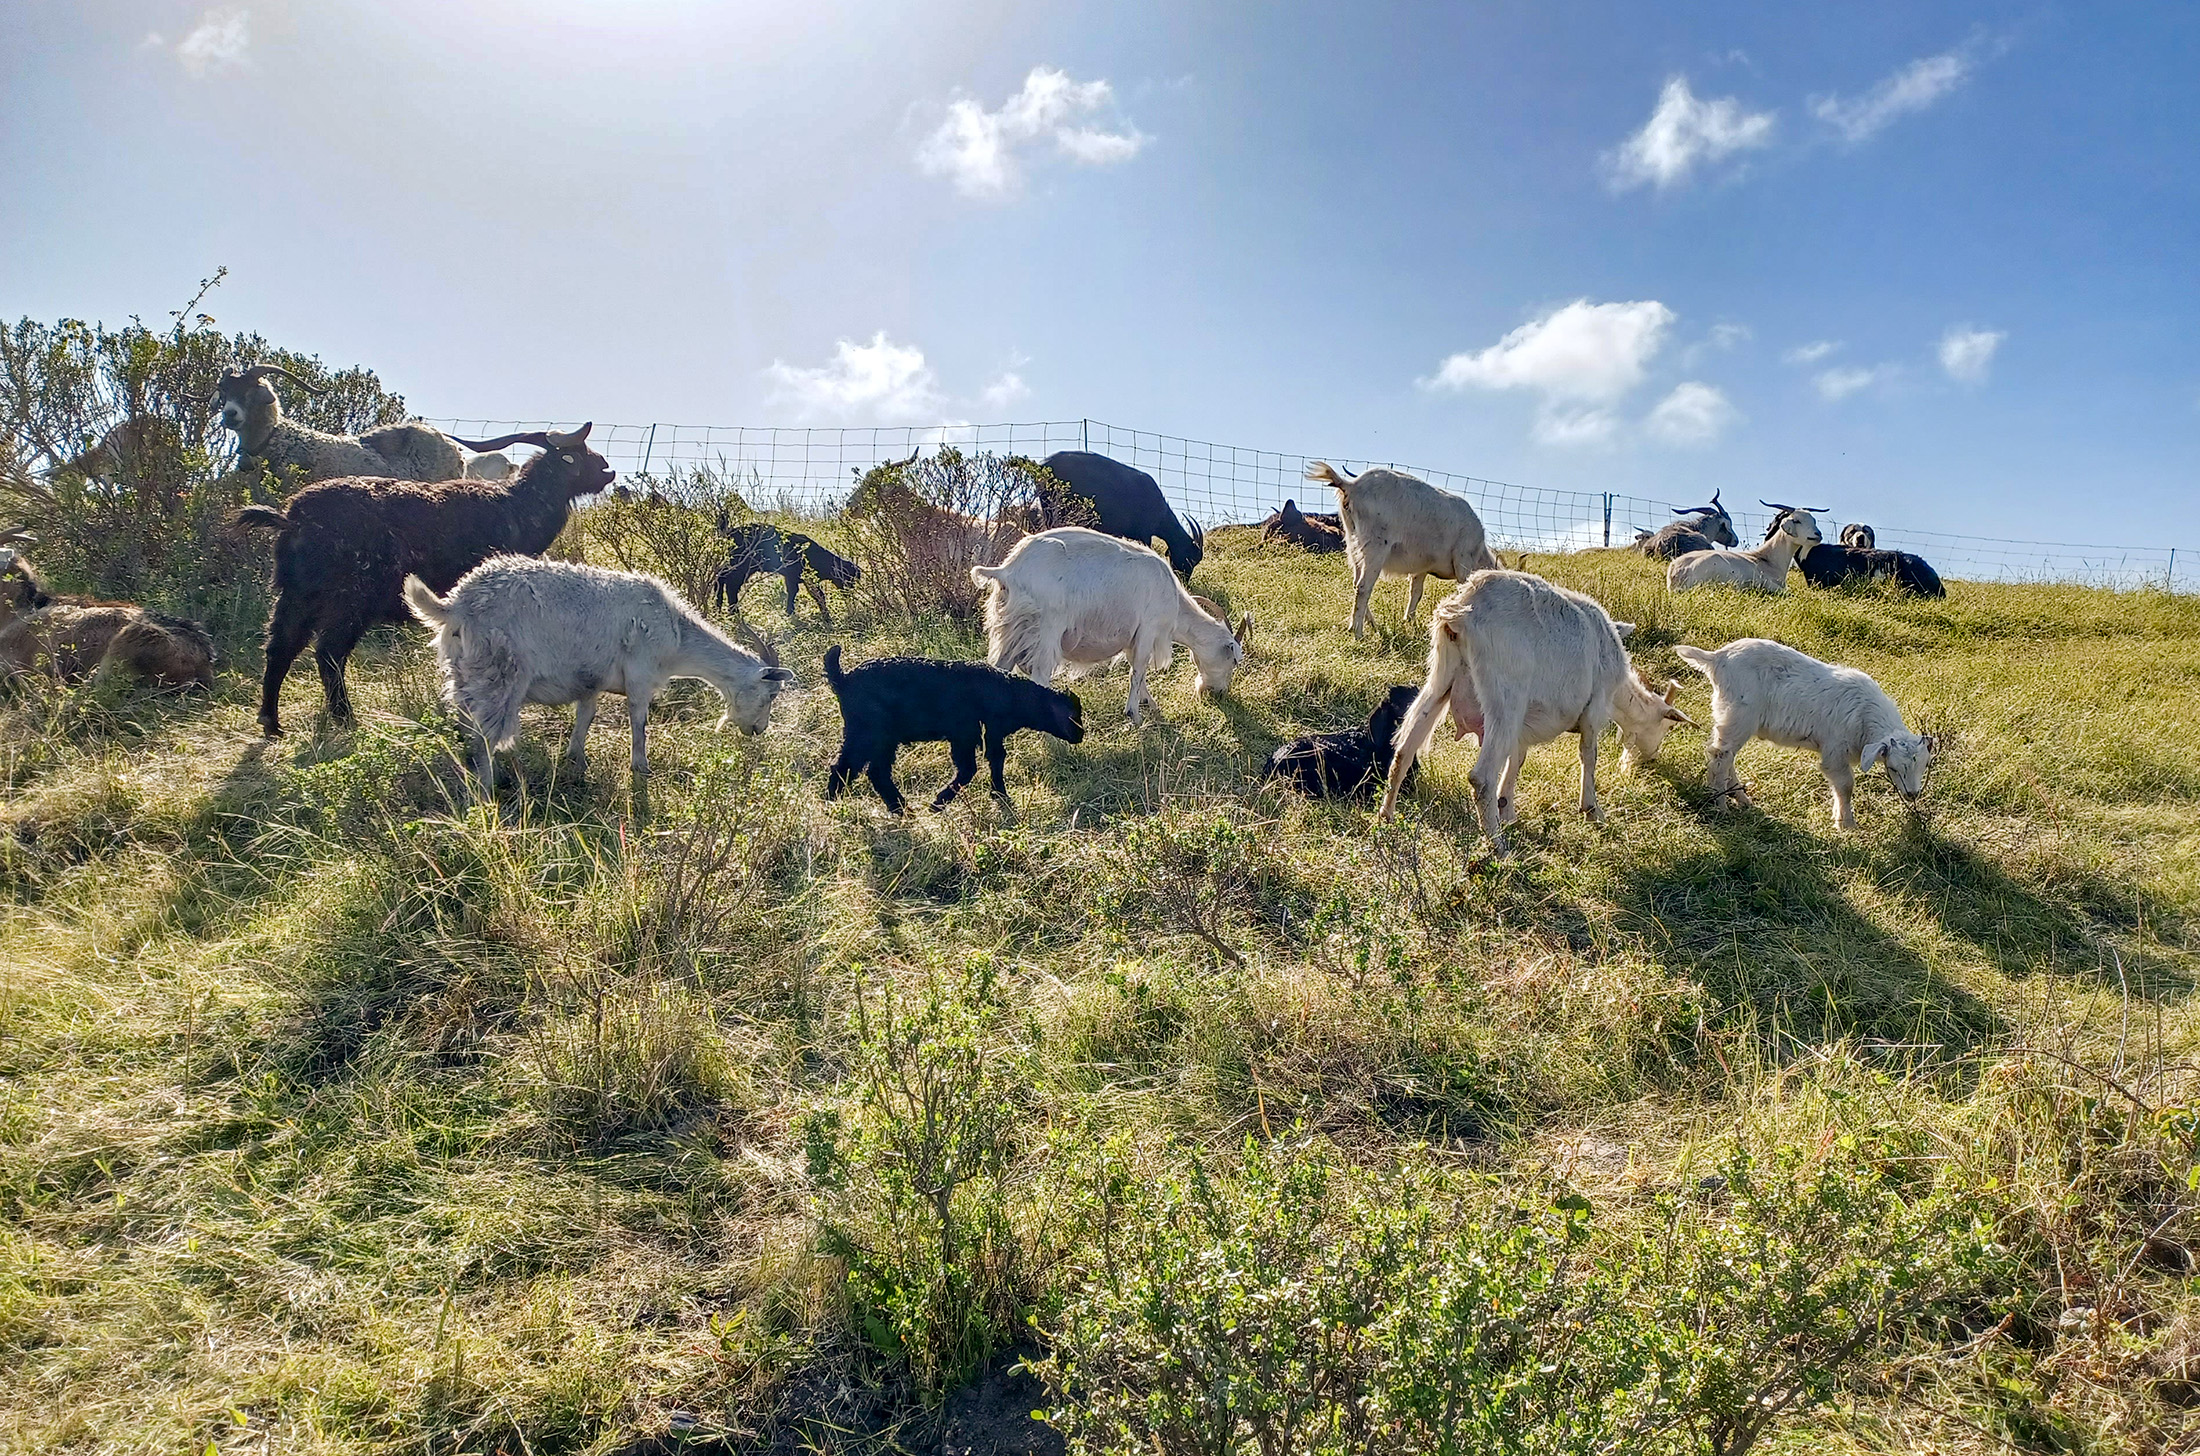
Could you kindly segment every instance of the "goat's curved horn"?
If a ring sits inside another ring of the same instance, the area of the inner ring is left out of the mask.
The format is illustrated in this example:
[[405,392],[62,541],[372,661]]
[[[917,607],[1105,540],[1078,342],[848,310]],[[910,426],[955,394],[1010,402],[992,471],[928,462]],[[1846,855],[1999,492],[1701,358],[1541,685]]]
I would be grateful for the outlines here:
[[1717,506],[1703,506],[1687,508],[1669,508],[1674,515],[1696,514],[1717,511]]
[[1795,509],[1795,507],[1786,504],[1767,501],[1760,498],[1760,504],[1770,509],[1783,512]]
[[547,435],[539,430],[514,433],[485,440],[471,440],[453,436],[446,436],[454,443],[476,452],[484,452],[515,444],[526,444],[542,450],[552,448]]
[[585,422],[577,430],[567,433],[552,431],[544,431],[545,438],[551,443],[549,448],[566,449],[584,445],[592,427],[592,422]]
[[269,374],[278,374],[311,394],[320,395],[328,392],[327,387],[314,385],[283,367],[275,364],[255,363],[239,371],[240,376],[249,381],[258,382]]
[[1187,516],[1185,519],[1189,534],[1195,546],[1204,549],[1205,530],[1202,524],[1194,518]]
[[28,544],[35,546],[39,539],[31,533],[29,524],[0,531],[0,545]]
[[1715,490],[1710,502],[1713,507],[1723,512],[1723,506],[1720,505],[1720,490]]

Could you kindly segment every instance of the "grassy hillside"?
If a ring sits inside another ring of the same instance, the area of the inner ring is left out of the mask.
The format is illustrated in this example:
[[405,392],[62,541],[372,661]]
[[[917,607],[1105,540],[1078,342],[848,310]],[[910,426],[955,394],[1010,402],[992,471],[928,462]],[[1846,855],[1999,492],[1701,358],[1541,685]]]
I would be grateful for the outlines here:
[[[1129,727],[1121,672],[1085,681],[1086,741],[1015,740],[1007,806],[972,791],[946,813],[891,820],[869,793],[822,801],[839,720],[817,664],[826,645],[977,655],[969,632],[883,620],[802,626],[783,647],[804,685],[761,741],[715,734],[716,697],[689,683],[653,719],[649,793],[628,786],[619,708],[607,705],[585,782],[552,771],[565,713],[534,709],[502,811],[467,804],[422,638],[390,633],[354,661],[359,727],[313,735],[318,685],[294,674],[279,744],[254,734],[250,647],[215,699],[17,692],[0,714],[0,1446],[27,1452],[651,1451],[681,1449],[1025,1449],[1035,1403],[1092,1450],[2190,1450],[2200,1400],[2194,983],[2200,972],[2200,600],[1957,582],[1944,603],[1866,595],[1666,596],[1657,566],[1621,556],[1537,562],[1637,624],[1635,656],[1705,718],[1709,693],[1670,648],[1761,634],[1868,670],[1950,746],[1914,813],[1875,775],[1858,789],[1859,832],[1837,834],[1813,760],[1756,744],[1740,760],[1760,808],[1720,813],[1704,796],[1700,731],[1632,779],[1605,755],[1603,828],[1577,816],[1571,739],[1530,755],[1511,860],[1485,857],[1469,811],[1470,744],[1439,743],[1400,823],[1280,797],[1254,774],[1280,740],[1362,719],[1387,683],[1418,681],[1425,637],[1397,626],[1401,588],[1379,595],[1380,640],[1352,641],[1343,565],[1217,531],[1200,588],[1258,617],[1252,657],[1229,698],[1195,701],[1185,661],[1161,681],[1164,722]],[[948,774],[944,748],[914,749],[899,776],[918,801]],[[746,598],[754,621],[781,625],[768,580]]]

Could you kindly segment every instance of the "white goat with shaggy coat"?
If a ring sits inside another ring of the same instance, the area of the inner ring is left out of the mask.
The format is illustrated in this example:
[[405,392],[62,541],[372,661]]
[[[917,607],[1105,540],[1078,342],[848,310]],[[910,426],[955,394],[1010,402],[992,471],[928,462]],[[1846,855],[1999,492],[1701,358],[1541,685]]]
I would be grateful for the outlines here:
[[493,789],[493,753],[514,743],[522,703],[579,704],[566,758],[577,768],[585,768],[585,739],[601,694],[614,691],[627,697],[632,727],[632,771],[647,773],[646,731],[650,701],[675,677],[699,678],[725,698],[728,718],[752,735],[764,731],[776,696],[792,681],[793,673],[739,648],[687,604],[669,585],[649,575],[501,554],[470,570],[443,599],[416,575],[405,579],[404,594],[411,611],[433,631],[446,697],[476,730],[476,771],[485,788]]
[[1122,652],[1132,664],[1128,715],[1137,724],[1153,701],[1147,683],[1149,671],[1166,669],[1179,642],[1190,649],[1198,668],[1195,687],[1202,695],[1227,691],[1252,629],[1250,614],[1236,629],[1204,610],[1181,583],[1167,561],[1149,547],[1081,527],[1060,527],[1024,538],[999,566],[973,566],[970,577],[981,589],[992,588],[986,609],[990,660],[997,669],[1023,672],[1045,685],[1062,666],[1102,666]]
[[1867,674],[1857,669],[1825,663],[1777,642],[1755,638],[1738,640],[1713,651],[1681,645],[1676,653],[1711,681],[1713,725],[1708,751],[1708,786],[1715,797],[1746,807],[1749,801],[1734,767],[1735,754],[1752,738],[1817,751],[1832,794],[1834,819],[1842,830],[1856,827],[1850,801],[1855,775],[1882,762],[1904,798],[1913,802],[1922,795],[1927,765],[1939,745],[1933,736],[1909,733],[1892,698]]
[[1530,574],[1488,569],[1477,572],[1434,609],[1427,679],[1399,728],[1380,817],[1391,818],[1403,780],[1448,705],[1457,738],[1476,733],[1481,747],[1470,775],[1483,828],[1498,855],[1507,852],[1503,826],[1517,818],[1513,795],[1528,748],[1570,731],[1579,735],[1582,812],[1595,822],[1604,822],[1595,782],[1599,738],[1614,720],[1620,727],[1624,767],[1654,759],[1673,724],[1692,722],[1674,704],[1680,685],[1671,682],[1662,694],[1643,684],[1622,645],[1633,624],[1615,623],[1596,601]]
[[1479,517],[1467,501],[1407,474],[1378,467],[1348,479],[1326,462],[1315,461],[1307,469],[1306,478],[1330,484],[1339,496],[1339,514],[1356,593],[1350,628],[1360,638],[1372,621],[1371,596],[1382,575],[1411,577],[1411,585],[1405,620],[1410,623],[1416,615],[1427,577],[1458,581],[1475,571],[1499,565]]
[[1748,551],[1711,550],[1690,552],[1671,561],[1668,571],[1669,590],[1676,593],[1709,584],[1722,583],[1774,593],[1784,592],[1786,578],[1798,555],[1822,543],[1822,533],[1810,512],[1790,509],[1782,516],[1777,529],[1760,545]]

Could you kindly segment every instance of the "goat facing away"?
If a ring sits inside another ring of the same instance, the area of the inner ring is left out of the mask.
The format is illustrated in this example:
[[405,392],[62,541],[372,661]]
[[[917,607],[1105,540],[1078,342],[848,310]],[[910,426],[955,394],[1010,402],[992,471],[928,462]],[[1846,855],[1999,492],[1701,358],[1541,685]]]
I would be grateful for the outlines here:
[[[1946,589],[1933,566],[1914,553],[1843,544],[1824,543],[1798,556],[1796,563],[1808,585],[1820,588],[1836,588],[1852,581],[1891,581],[1901,593],[1929,597],[1946,597]],[[1852,526],[1844,529],[1844,536],[1858,529]]]
[[1811,511],[1788,506],[1774,506],[1777,513],[1763,543],[1748,551],[1709,550],[1692,552],[1674,559],[1668,567],[1668,590],[1675,593],[1706,585],[1725,584],[1773,593],[1784,592],[1787,574],[1800,554],[1821,545],[1823,537]]
[[1475,571],[1500,565],[1488,543],[1484,525],[1469,502],[1407,474],[1378,467],[1347,478],[1326,462],[1314,461],[1306,469],[1306,478],[1330,484],[1338,493],[1347,558],[1355,581],[1355,599],[1350,626],[1355,637],[1362,637],[1373,620],[1369,602],[1382,575],[1411,577],[1405,621],[1415,619],[1427,577],[1458,581]]
[[1226,692],[1243,655],[1254,622],[1249,613],[1235,629],[1201,607],[1165,560],[1150,548],[1082,527],[1061,527],[1024,538],[999,566],[973,566],[970,578],[983,590],[990,587],[986,616],[991,664],[1006,671],[1019,671],[1047,684],[1062,665],[1100,665],[1125,652],[1132,668],[1127,714],[1135,725],[1154,702],[1148,687],[1148,672],[1167,668],[1179,643],[1190,648],[1198,669],[1194,687],[1202,695]]
[[751,736],[764,730],[777,697],[794,674],[737,646],[655,576],[502,554],[471,569],[444,598],[416,574],[404,579],[404,597],[411,612],[432,629],[446,697],[475,733],[475,773],[486,791],[493,791],[493,753],[513,745],[523,703],[578,704],[566,761],[585,770],[585,740],[601,694],[611,692],[626,696],[632,728],[632,773],[647,774],[647,721],[652,700],[673,677],[698,678],[710,684],[727,703],[720,729],[730,720]]
[[1503,827],[1517,817],[1514,793],[1528,748],[1571,731],[1579,736],[1582,812],[1595,823],[1605,821],[1595,785],[1599,738],[1614,721],[1619,725],[1624,769],[1655,758],[1673,724],[1693,722],[1675,705],[1680,684],[1670,682],[1662,694],[1643,682],[1621,643],[1634,627],[1616,622],[1592,599],[1523,572],[1480,571],[1443,601],[1432,614],[1428,676],[1401,726],[1380,813],[1389,819],[1406,776],[1447,706],[1457,738],[1474,732],[1481,746],[1470,774],[1482,826],[1499,856],[1507,852]]
[[418,421],[401,422],[352,436],[330,434],[285,419],[279,397],[266,376],[278,375],[311,392],[324,392],[277,365],[255,364],[222,373],[212,396],[222,423],[237,434],[241,454],[279,471],[301,471],[308,482],[351,476],[436,481],[458,478],[469,473],[457,443],[434,427]]
[[1720,502],[1717,491],[1706,505],[1693,508],[1673,508],[1675,515],[1685,518],[1671,522],[1655,531],[1639,533],[1633,547],[1651,559],[1668,560],[1696,551],[1738,547],[1739,537],[1731,516]]
[[829,775],[825,796],[838,799],[858,772],[866,774],[890,811],[900,815],[907,807],[893,780],[894,759],[901,744],[945,741],[949,746],[955,776],[935,795],[930,808],[942,810],[977,773],[977,751],[983,743],[995,796],[1007,798],[1004,773],[1007,738],[1016,731],[1033,728],[1075,745],[1084,737],[1081,701],[1075,696],[980,663],[903,657],[879,658],[843,672],[839,644],[825,653],[824,666],[829,684],[840,705],[844,723],[842,746]]
[[[1365,802],[1386,781],[1394,750],[1397,729],[1419,692],[1409,684],[1392,686],[1364,728],[1307,735],[1276,749],[1267,762],[1263,777],[1276,778],[1297,791],[1316,797],[1348,798]],[[1403,786],[1410,788],[1419,770],[1417,764],[1408,768]]]
[[540,450],[506,483],[456,478],[430,483],[384,478],[344,478],[316,482],[293,495],[282,508],[253,504],[235,514],[239,526],[278,529],[272,582],[276,598],[268,624],[259,723],[266,736],[281,736],[278,699],[288,669],[312,639],[328,712],[339,723],[353,717],[344,673],[348,657],[366,631],[379,623],[411,621],[401,589],[407,575],[419,575],[433,590],[449,591],[462,575],[494,554],[537,554],[552,545],[566,524],[573,499],[600,491],[615,477],[606,461],[586,446],[589,424],[574,432],[529,432],[475,445],[478,449],[527,442]]
[[1708,787],[1715,799],[1745,808],[1750,801],[1734,767],[1735,754],[1754,737],[1783,746],[1816,750],[1832,795],[1834,820],[1841,830],[1856,827],[1850,800],[1856,774],[1882,763],[1904,798],[1914,803],[1922,794],[1927,766],[1940,744],[1935,736],[1909,733],[1893,700],[1870,676],[1857,669],[1823,662],[1767,639],[1740,639],[1713,651],[1684,645],[1675,648],[1683,660],[1710,679],[1713,692],[1711,736],[1707,756]]
[[826,625],[832,622],[822,587],[827,582],[847,591],[861,576],[858,564],[833,552],[801,533],[783,530],[764,521],[730,525],[727,513],[721,510],[716,530],[733,543],[729,561],[714,577],[712,606],[725,605],[738,613],[738,596],[748,580],[757,575],[778,575],[785,581],[787,616],[795,618],[799,590],[806,585]]

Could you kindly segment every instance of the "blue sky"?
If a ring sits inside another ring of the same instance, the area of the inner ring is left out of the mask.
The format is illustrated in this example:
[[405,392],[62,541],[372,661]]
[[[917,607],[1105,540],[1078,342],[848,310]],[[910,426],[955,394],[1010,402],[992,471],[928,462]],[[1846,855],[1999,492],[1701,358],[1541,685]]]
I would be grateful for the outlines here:
[[770,4],[733,0],[377,0],[377,4],[18,0],[0,9],[0,92],[11,222],[0,233],[0,313],[158,318],[219,263],[232,270],[210,311],[337,363],[370,363],[423,414],[733,424],[1092,418],[1234,444],[1390,459],[1519,482],[1695,501],[1712,489],[1834,506],[1836,517],[1987,534],[2200,546],[2200,161],[2200,6],[2163,4],[1640,5]]

